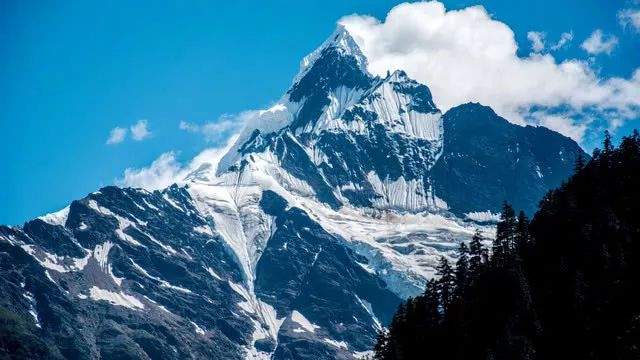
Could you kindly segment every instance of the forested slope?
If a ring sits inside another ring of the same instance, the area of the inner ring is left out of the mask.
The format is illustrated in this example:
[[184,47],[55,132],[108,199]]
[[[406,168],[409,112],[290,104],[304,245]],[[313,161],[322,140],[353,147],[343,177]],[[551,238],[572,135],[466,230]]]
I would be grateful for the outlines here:
[[587,165],[577,160],[575,174],[563,186],[546,194],[531,222],[521,212],[518,217],[510,205],[505,203],[495,239],[488,250],[478,234],[468,246],[463,244],[455,267],[442,258],[439,268],[439,279],[429,283],[424,294],[409,300],[400,306],[387,332],[380,335],[375,354],[376,359],[634,359],[640,358],[640,256],[640,138],[637,131],[614,148],[607,133],[602,150],[595,150],[592,159]]

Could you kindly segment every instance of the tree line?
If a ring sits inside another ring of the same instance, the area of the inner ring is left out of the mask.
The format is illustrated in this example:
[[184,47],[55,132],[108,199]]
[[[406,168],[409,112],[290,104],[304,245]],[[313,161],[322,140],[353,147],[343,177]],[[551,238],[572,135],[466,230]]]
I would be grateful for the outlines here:
[[618,148],[613,147],[610,135],[606,133],[602,149],[596,149],[588,162],[582,156],[575,160],[575,174],[558,188],[549,192],[541,201],[537,212],[530,221],[521,210],[518,214],[507,202],[503,206],[495,237],[489,244],[477,231],[468,245],[462,242],[454,265],[442,256],[437,267],[437,277],[428,282],[424,293],[401,304],[387,330],[379,334],[374,357],[379,360],[430,359],[640,359],[640,186],[640,137],[635,130],[632,135],[624,138]]

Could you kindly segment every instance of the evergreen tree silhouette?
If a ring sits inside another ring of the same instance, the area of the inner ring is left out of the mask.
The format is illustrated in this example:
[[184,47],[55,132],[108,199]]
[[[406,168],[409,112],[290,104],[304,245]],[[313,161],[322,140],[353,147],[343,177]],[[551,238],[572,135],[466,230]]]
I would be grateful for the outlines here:
[[463,244],[454,270],[445,258],[441,258],[437,268],[439,281],[430,280],[423,294],[407,301],[394,317],[387,336],[380,335],[375,359],[471,359],[475,360],[546,359],[640,359],[640,274],[640,161],[640,134],[635,130],[632,135],[623,138],[617,149],[612,143],[610,135],[606,132],[602,151],[594,149],[594,155],[588,163],[582,165],[577,159],[576,173],[561,186],[545,195],[530,222],[522,211],[516,217],[514,209],[505,202],[496,231],[490,261],[479,230],[475,233],[467,250]]
[[508,261],[509,260],[514,249],[516,228],[517,224],[514,210],[511,205],[504,201],[501,215],[501,219],[496,228],[496,236],[493,243],[492,250],[493,255],[492,258],[492,264],[496,267],[500,268],[506,266]]
[[579,153],[576,158],[574,165],[574,173],[577,173],[583,169],[585,165],[585,160],[583,155],[581,154],[583,153]]
[[453,298],[454,293],[455,281],[455,274],[447,259],[444,257],[440,257],[439,263],[436,269],[436,276],[439,276],[439,281],[438,279],[437,286],[438,292],[440,296],[440,303],[442,307],[444,313],[446,314],[448,306],[451,302]]
[[468,286],[469,280],[469,250],[465,243],[461,241],[458,252],[459,256],[456,262],[455,273],[455,288],[457,297],[462,298]]
[[482,244],[483,238],[480,232],[477,228],[469,245],[469,275],[471,280],[475,279],[480,273],[482,268],[483,262],[483,257],[485,256],[486,250]]
[[611,136],[609,131],[607,130],[606,129],[604,133],[603,148],[603,152],[606,153],[611,153],[613,150],[613,146]]
[[529,240],[529,230],[528,232],[529,225],[529,221],[525,213],[521,210],[519,213],[516,226],[515,233],[515,254],[520,255],[525,248]]

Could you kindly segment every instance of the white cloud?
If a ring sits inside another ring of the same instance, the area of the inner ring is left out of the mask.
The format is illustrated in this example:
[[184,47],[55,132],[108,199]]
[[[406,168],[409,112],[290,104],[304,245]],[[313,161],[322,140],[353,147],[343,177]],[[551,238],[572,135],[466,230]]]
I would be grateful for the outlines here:
[[545,33],[542,32],[530,31],[527,34],[527,39],[532,43],[531,46],[533,51],[537,53],[541,52],[544,50],[545,46]]
[[161,154],[149,167],[138,169],[127,168],[124,173],[124,178],[116,181],[117,184],[121,186],[144,188],[150,190],[155,190],[164,188],[176,182],[176,178],[182,167],[176,159],[176,154],[172,151]]
[[[527,122],[541,123],[543,119],[539,114],[553,114],[553,108],[567,108],[573,118],[564,120],[566,124],[579,124],[581,115],[588,112],[600,112],[624,120],[638,117],[640,102],[640,72],[636,71],[632,79],[614,78],[601,78],[588,61],[570,59],[560,62],[550,54],[534,54],[519,58],[514,33],[508,25],[493,19],[481,5],[448,12],[442,3],[434,1],[398,5],[391,10],[383,22],[369,16],[353,15],[342,18],[339,22],[347,28],[369,60],[369,71],[382,76],[389,70],[403,69],[413,78],[431,87],[435,103],[444,111],[454,106],[472,101],[488,105],[512,122],[523,124]],[[579,139],[579,132],[568,131],[568,126],[564,133]],[[569,35],[564,35],[565,41],[560,41],[564,46],[569,40]],[[534,109],[538,116],[533,116]]]
[[592,55],[597,55],[603,53],[610,54],[617,45],[618,43],[618,37],[611,35],[608,36],[603,33],[601,29],[597,29],[582,43],[581,47],[587,52]]
[[235,119],[223,119],[218,121],[205,124],[201,127],[201,131],[205,136],[208,141],[216,141],[225,138],[229,133],[237,131],[243,123]]
[[146,120],[139,120],[138,122],[130,127],[132,138],[137,141],[141,141],[147,138],[151,135],[151,133],[148,129],[148,121]]
[[588,123],[577,123],[568,116],[552,115],[542,113],[533,115],[538,118],[539,124],[573,139],[579,142],[583,140],[586,131],[588,127]]
[[106,142],[106,144],[111,145],[113,145],[121,143],[125,139],[127,132],[127,128],[115,127],[110,132],[110,134]]
[[223,146],[219,147],[206,149],[191,160],[188,164],[183,166],[176,158],[177,154],[172,151],[166,152],[160,155],[150,166],[136,169],[127,167],[122,178],[116,179],[115,183],[119,186],[142,188],[149,190],[157,190],[165,188],[175,183],[179,183],[185,180],[187,176],[206,164],[209,174],[214,174],[220,160],[237,138],[237,135],[232,135]]
[[565,32],[561,34],[560,38],[557,43],[551,46],[551,50],[555,51],[560,49],[564,47],[568,44],[573,40],[573,33],[571,32]]
[[618,12],[618,19],[620,23],[625,29],[630,26],[636,31],[640,32],[640,9],[623,9]]
[[180,121],[179,125],[179,129],[184,130],[190,132],[199,132],[200,130],[200,126],[196,124],[194,124],[184,121]]
[[232,134],[236,133],[245,125],[246,121],[254,117],[255,111],[246,111],[236,115],[224,115],[216,121],[208,122],[200,125],[184,121],[179,122],[179,128],[182,130],[193,133],[199,133],[203,135],[208,142],[218,142],[227,138]]
[[[527,32],[527,38],[531,43],[531,47],[534,53],[540,53],[544,51],[546,47],[546,33],[542,32],[532,31]],[[563,32],[560,37],[557,43],[549,45],[549,50],[556,51],[564,47],[573,40],[573,32]]]

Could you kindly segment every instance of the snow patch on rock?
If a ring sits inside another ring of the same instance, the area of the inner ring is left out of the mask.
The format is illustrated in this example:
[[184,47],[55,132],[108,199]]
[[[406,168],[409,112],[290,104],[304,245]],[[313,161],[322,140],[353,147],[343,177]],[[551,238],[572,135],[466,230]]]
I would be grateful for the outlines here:
[[67,219],[69,214],[70,206],[68,206],[58,211],[51,213],[39,217],[37,218],[51,225],[65,226]]
[[305,332],[315,333],[316,328],[317,329],[321,327],[312,323],[304,317],[301,313],[296,310],[294,310],[291,314],[291,320],[300,326],[300,327],[293,330],[295,332],[300,332],[307,331]]
[[126,294],[122,292],[114,292],[98,288],[97,286],[93,286],[90,290],[90,299],[97,301],[106,301],[113,305],[125,307],[130,309],[137,310],[144,309],[144,304],[139,300],[133,296]]
[[326,343],[337,348],[340,348],[346,350],[348,349],[348,345],[346,342],[342,341],[337,341],[326,337],[322,340]]
[[492,211],[486,210],[488,211],[476,212],[470,212],[465,214],[465,217],[470,220],[478,222],[498,222],[500,219],[500,214],[496,214],[491,212]]

